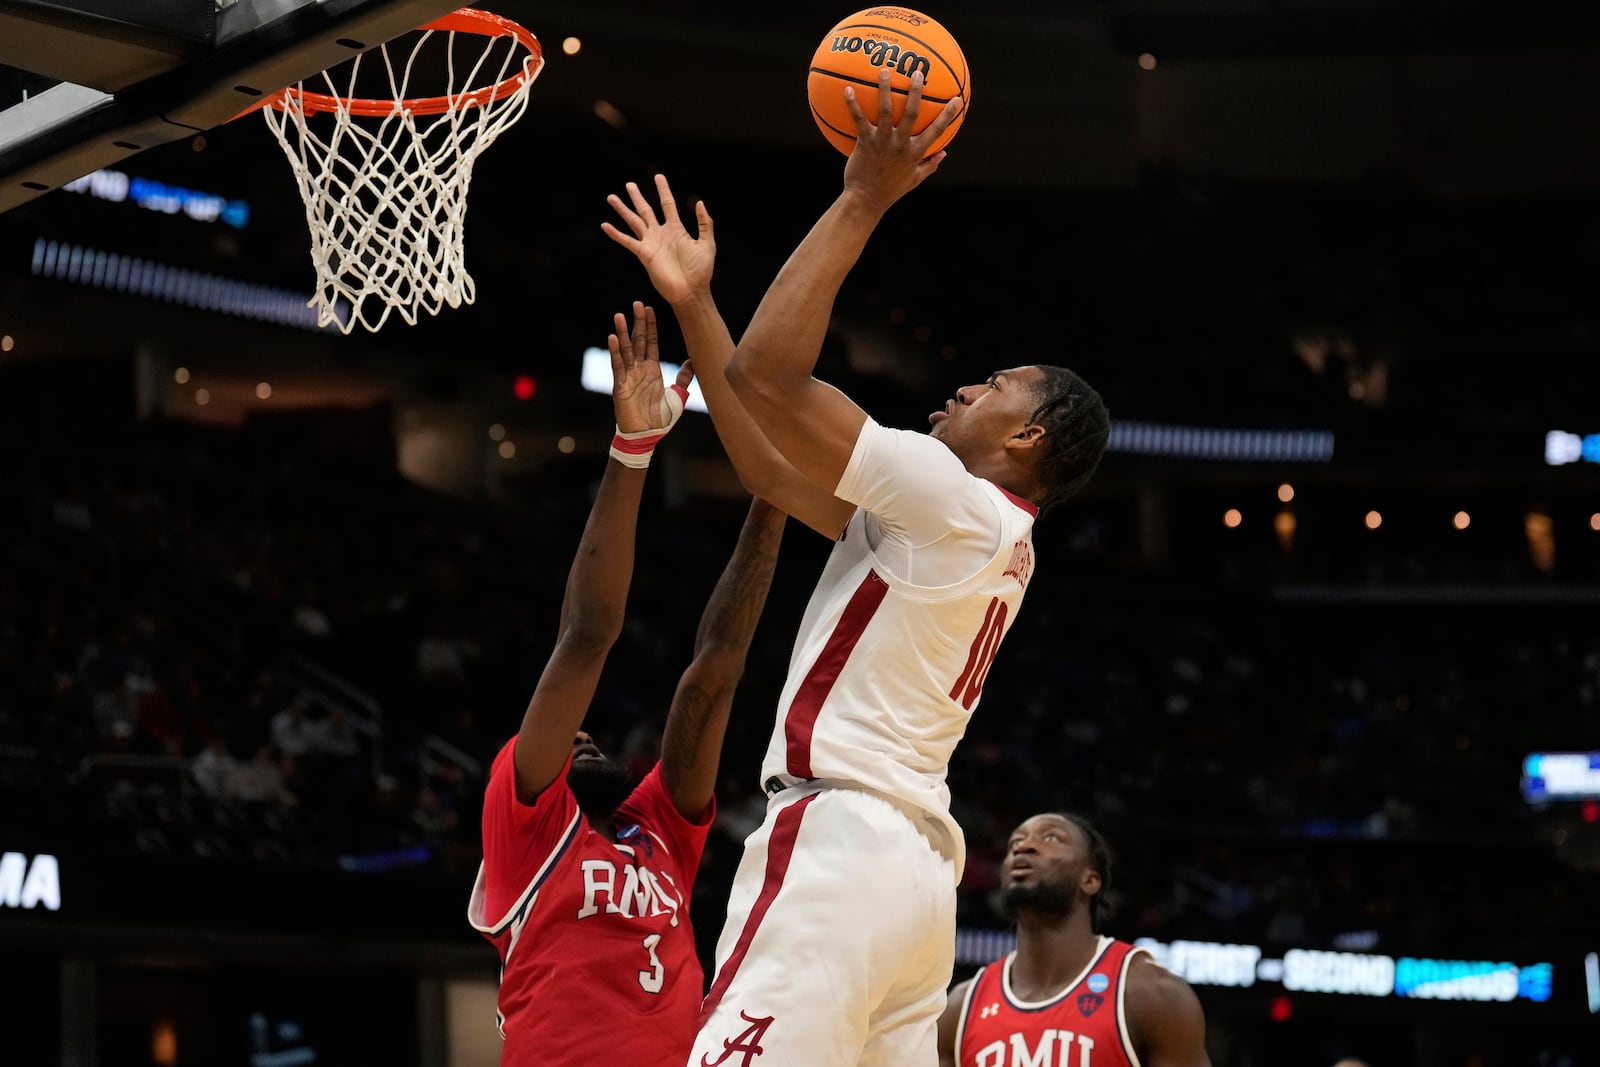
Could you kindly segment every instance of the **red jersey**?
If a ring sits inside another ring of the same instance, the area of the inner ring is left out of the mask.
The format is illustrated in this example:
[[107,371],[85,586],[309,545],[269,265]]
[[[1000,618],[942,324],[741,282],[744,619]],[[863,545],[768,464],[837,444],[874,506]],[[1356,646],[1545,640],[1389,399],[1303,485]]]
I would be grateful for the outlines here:
[[1126,1025],[1124,993],[1129,966],[1136,957],[1147,952],[1128,943],[1101,936],[1097,951],[1089,965],[1060,991],[1039,1002],[1023,1001],[1011,992],[1010,974],[1015,952],[983,968],[973,979],[964,1002],[956,1038],[957,1067],[1140,1067]]
[[692,886],[714,811],[714,804],[697,823],[685,820],[670,801],[658,763],[616,811],[614,841],[589,826],[566,782],[571,759],[531,806],[517,800],[512,739],[495,757],[486,790],[483,815],[483,857],[469,906],[469,922],[495,945],[502,961],[497,1019],[504,1041],[502,1067],[549,1067],[606,1062],[652,1067],[681,1067],[695,1038],[704,983],[688,912]]

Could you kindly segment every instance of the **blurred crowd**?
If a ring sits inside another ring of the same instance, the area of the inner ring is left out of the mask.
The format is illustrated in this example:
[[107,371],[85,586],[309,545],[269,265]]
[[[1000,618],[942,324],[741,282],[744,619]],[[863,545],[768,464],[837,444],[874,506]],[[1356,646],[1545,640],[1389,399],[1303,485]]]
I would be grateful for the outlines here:
[[[475,867],[483,768],[515,727],[552,641],[562,586],[598,469],[558,483],[520,508],[433,496],[385,472],[252,445],[247,434],[158,423],[133,433],[115,457],[12,468],[0,571],[0,786],[14,835],[74,834],[105,851],[370,870],[406,867],[466,881]],[[949,778],[971,855],[960,898],[963,923],[992,927],[999,850],[1014,821],[1043,808],[1071,808],[1101,822],[1117,853],[1112,929],[1127,935],[1437,951],[1466,940],[1514,949],[1597,924],[1582,904],[1600,890],[1594,876],[1567,867],[1543,814],[1526,809],[1516,790],[1521,757],[1535,749],[1600,749],[1600,634],[1581,610],[1522,604],[1284,602],[1259,589],[1181,573],[1156,582],[1089,543],[1070,547],[1071,514],[1039,529],[1041,565],[1021,620],[1000,655]],[[691,625],[735,539],[742,508],[735,500],[676,509],[653,493],[645,509],[628,623],[587,725],[638,775],[652,764],[671,691],[690,654]],[[756,780],[797,621],[828,544],[793,525],[728,734],[716,825],[696,891],[697,926],[713,937],[743,837],[759,823],[764,805]]]

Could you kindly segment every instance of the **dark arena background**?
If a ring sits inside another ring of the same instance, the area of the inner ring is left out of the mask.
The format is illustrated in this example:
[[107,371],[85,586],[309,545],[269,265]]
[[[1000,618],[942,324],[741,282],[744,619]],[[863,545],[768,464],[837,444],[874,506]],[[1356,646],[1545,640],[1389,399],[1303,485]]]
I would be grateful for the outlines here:
[[[1572,1067],[1600,1064],[1600,25],[1591,5],[1509,0],[929,0],[972,66],[971,112],[940,172],[893,209],[842,291],[820,370],[886,424],[917,428],[958,386],[1031,360],[1070,364],[1105,394],[1116,428],[1098,480],[1037,530],[1038,577],[949,774],[971,855],[961,892],[957,979],[1010,947],[994,898],[1005,834],[1032,811],[1068,808],[1098,822],[1116,854],[1108,933],[1146,943],[1200,994],[1218,1067]],[[316,328],[306,216],[285,158],[259,116],[169,135],[31,188],[28,168],[114,134],[79,128],[39,150],[12,117],[79,67],[125,57],[129,106],[162,111],[138,64],[180,74],[207,54],[181,27],[90,29],[60,12],[116,4],[0,4],[0,431],[0,1065],[60,1067],[473,1067],[497,1063],[495,951],[467,926],[486,761],[513,732],[551,646],[564,578],[611,440],[611,402],[583,382],[615,312],[652,295],[637,262],[604,238],[605,194],[661,170],[718,221],[717,298],[737,335],[786,254],[838,189],[844,160],[811,123],[804,88],[810,51],[851,5],[485,1],[538,34],[547,58],[524,117],[478,161],[465,234],[476,303],[373,333]],[[698,614],[737,533],[745,502],[705,415],[693,414],[655,461],[627,622],[586,727],[637,771],[649,765]],[[793,523],[728,732],[716,822],[691,908],[708,962],[741,844],[765,810],[756,775],[802,608],[829,545]],[[34,58],[18,28],[51,24],[81,35]],[[665,358],[683,355],[663,305]]]

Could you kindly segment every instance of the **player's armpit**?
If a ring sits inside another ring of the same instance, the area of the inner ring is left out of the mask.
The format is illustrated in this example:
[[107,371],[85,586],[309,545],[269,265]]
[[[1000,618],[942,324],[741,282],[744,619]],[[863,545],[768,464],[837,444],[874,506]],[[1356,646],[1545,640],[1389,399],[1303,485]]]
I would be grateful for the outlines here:
[[1204,1013],[1198,998],[1188,983],[1146,957],[1141,957],[1131,966],[1124,995],[1129,1035],[1144,1067],[1211,1067],[1205,1044],[1205,1024]]
[[959,1051],[955,1045],[966,998],[973,981],[970,979],[955,986],[948,995],[947,1002],[938,1022],[937,1041],[939,1060],[939,1067],[959,1067],[957,1058]]
[[758,487],[746,486],[750,492],[831,540],[838,540],[856,510],[856,506],[843,500],[805,479],[786,461],[780,460],[781,466],[776,466],[758,483]]
[[761,352],[739,348],[726,373],[733,390],[773,446],[807,482],[831,495],[848,465],[867,416],[849,397],[834,387],[810,377],[783,379],[749,373],[749,367],[763,358]]

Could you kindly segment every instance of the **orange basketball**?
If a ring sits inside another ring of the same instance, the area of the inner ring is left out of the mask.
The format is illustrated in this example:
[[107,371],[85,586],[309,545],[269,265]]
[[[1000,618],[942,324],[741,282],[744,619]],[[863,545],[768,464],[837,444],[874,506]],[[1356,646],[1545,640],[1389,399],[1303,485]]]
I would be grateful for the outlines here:
[[938,116],[944,104],[957,94],[963,98],[962,109],[944,133],[928,150],[931,156],[944,147],[962,125],[970,105],[971,91],[969,73],[962,50],[949,32],[934,19],[905,7],[873,7],[853,14],[836,25],[821,42],[812,59],[808,81],[808,95],[813,116],[828,141],[848,156],[854,149],[856,125],[845,102],[844,86],[855,85],[858,103],[869,119],[876,122],[878,77],[882,68],[893,70],[891,85],[895,96],[893,120],[900,122],[914,71],[922,70],[925,85],[923,103],[914,132],[920,132]]

